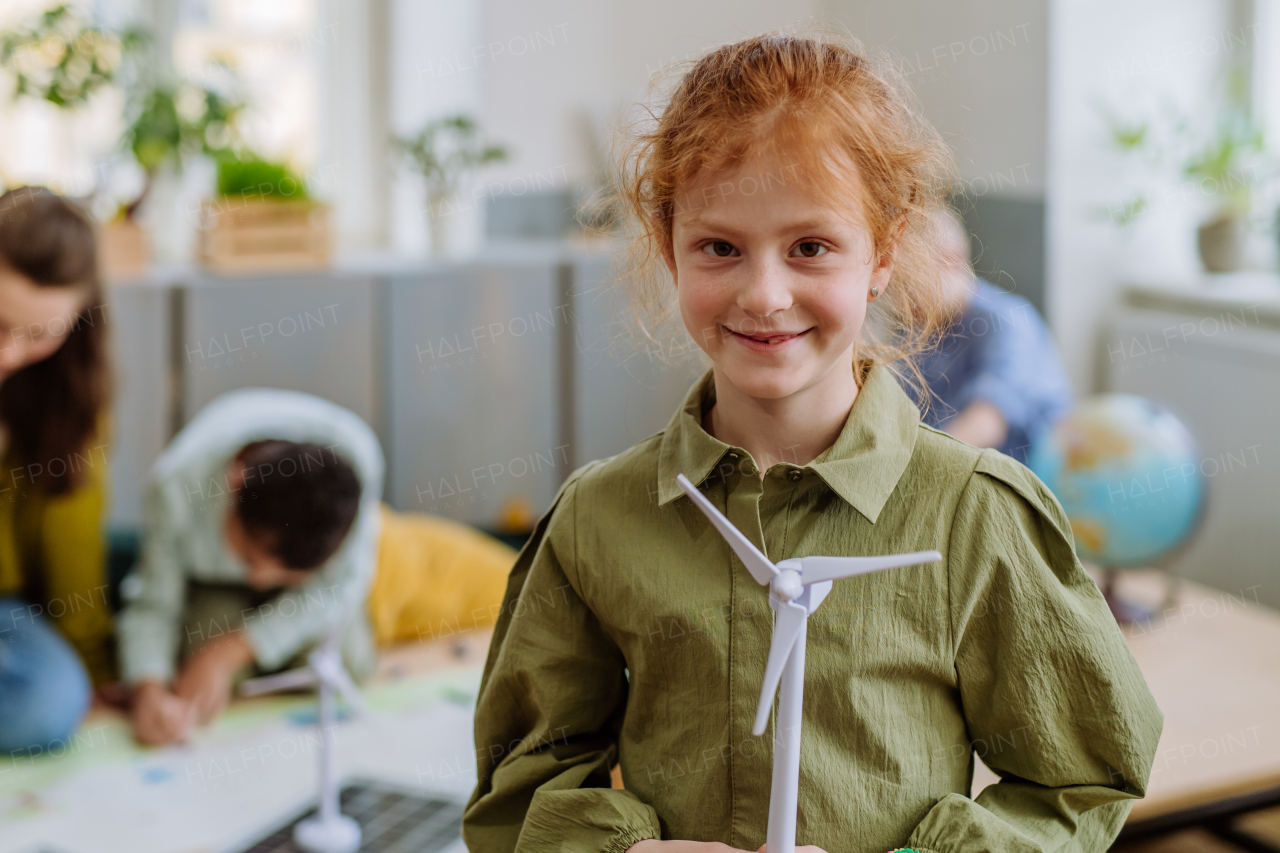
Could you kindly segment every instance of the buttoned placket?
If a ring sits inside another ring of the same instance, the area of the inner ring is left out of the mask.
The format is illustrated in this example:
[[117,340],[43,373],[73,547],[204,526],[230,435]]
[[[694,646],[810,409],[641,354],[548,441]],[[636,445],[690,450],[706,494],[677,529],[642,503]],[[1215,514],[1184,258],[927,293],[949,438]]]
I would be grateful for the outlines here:
[[[765,735],[757,738],[751,731],[761,688],[760,683],[772,638],[774,614],[768,608],[768,588],[760,586],[736,557],[732,558],[729,668],[730,686],[730,742],[744,747],[733,750],[730,766],[732,845],[755,850],[763,840],[754,837],[760,814],[768,813],[776,717],[772,716]],[[786,552],[794,496],[806,477],[803,469],[779,464],[768,471],[763,479],[749,457],[734,449],[724,457],[734,465],[722,479],[727,517],[774,563],[791,556]],[[757,618],[760,613],[768,613],[769,619]]]

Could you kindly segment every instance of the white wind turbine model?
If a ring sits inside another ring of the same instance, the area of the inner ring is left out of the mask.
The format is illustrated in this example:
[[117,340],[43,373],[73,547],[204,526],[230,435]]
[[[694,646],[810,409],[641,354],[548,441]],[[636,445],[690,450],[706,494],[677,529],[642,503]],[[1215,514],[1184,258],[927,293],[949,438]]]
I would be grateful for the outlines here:
[[337,767],[335,728],[335,693],[340,693],[359,715],[368,715],[368,708],[341,660],[340,642],[349,620],[341,619],[326,639],[309,654],[307,666],[274,675],[248,680],[241,685],[241,695],[249,696],[311,686],[318,686],[319,710],[318,720],[322,745],[319,751],[319,801],[316,815],[300,821],[294,828],[294,844],[307,853],[354,853],[361,845],[361,830],[358,822],[340,812]]
[[757,737],[764,734],[775,693],[781,685],[777,723],[766,847],[767,853],[792,853],[795,849],[807,620],[830,592],[833,580],[942,560],[938,551],[864,557],[815,556],[783,560],[775,565],[706,498],[682,473],[676,481],[721,534],[758,583],[770,586],[769,605],[777,614],[753,731]]

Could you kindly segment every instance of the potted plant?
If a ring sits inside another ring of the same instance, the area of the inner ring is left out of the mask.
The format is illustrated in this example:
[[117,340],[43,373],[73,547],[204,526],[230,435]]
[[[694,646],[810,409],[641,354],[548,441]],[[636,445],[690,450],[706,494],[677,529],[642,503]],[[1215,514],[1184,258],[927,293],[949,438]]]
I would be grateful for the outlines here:
[[[1197,246],[1204,270],[1211,273],[1232,272],[1244,267],[1248,217],[1265,149],[1263,134],[1254,121],[1237,75],[1232,73],[1217,116],[1193,117],[1172,108],[1160,119],[1149,118],[1134,122],[1117,118],[1113,111],[1102,109],[1111,147],[1128,156],[1139,156],[1157,172],[1177,178],[1179,190],[1191,186],[1195,196],[1206,200],[1206,210],[1197,229]],[[1143,190],[1119,205],[1120,214],[1112,218],[1122,226],[1128,225],[1153,207],[1152,194]]]
[[393,142],[425,180],[431,251],[436,256],[454,253],[453,228],[457,215],[462,208],[459,190],[463,177],[485,165],[505,161],[509,154],[504,146],[483,141],[477,123],[464,113],[428,121],[413,137],[394,137]]
[[[134,27],[113,33],[91,24],[70,4],[61,4],[42,12],[26,23],[0,34],[0,66],[10,72],[14,81],[13,97],[40,100],[53,104],[70,117],[79,114],[99,92],[128,78],[137,57],[147,39],[144,32]],[[100,238],[103,267],[109,275],[139,272],[145,260],[145,246],[139,229],[108,225],[101,230]],[[75,132],[66,126],[64,132]]]
[[304,181],[287,166],[249,155],[225,156],[217,160],[217,194],[202,206],[199,260],[208,268],[227,273],[315,270],[327,266],[331,255],[332,239],[328,207],[311,198]]
[[123,146],[144,174],[141,189],[130,199],[118,205],[115,216],[104,226],[104,252],[110,259],[112,244],[118,247],[115,265],[117,274],[138,272],[147,255],[143,230],[139,224],[140,214],[145,203],[152,195],[160,176],[178,177],[193,156],[229,157],[236,137],[235,121],[243,107],[241,103],[203,85],[190,82],[136,86],[127,111],[128,124],[123,137]]
[[89,23],[70,4],[60,4],[38,15],[31,22],[0,34],[0,65],[13,75],[15,83],[13,95],[47,101],[62,109],[76,109],[85,105],[97,92],[113,83],[128,53],[140,45],[145,37],[140,30],[130,29],[113,34]]

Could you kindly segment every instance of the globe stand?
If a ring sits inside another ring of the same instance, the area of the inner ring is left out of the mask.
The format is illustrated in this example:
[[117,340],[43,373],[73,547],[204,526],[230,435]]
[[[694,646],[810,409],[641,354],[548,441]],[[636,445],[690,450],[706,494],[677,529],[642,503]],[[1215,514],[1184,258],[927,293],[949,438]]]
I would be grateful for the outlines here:
[[1163,580],[1164,591],[1160,603],[1153,607],[1139,602],[1125,600],[1118,595],[1117,589],[1118,585],[1117,580],[1122,571],[1115,568],[1103,568],[1103,581],[1100,588],[1114,618],[1122,625],[1129,625],[1148,621],[1177,601],[1179,579],[1164,569],[1159,569],[1159,575]]

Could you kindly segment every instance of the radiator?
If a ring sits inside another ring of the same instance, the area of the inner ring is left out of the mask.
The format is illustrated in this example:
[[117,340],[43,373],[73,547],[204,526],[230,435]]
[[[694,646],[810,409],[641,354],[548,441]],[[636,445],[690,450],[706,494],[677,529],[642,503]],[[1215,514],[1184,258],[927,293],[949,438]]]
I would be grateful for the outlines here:
[[1280,417],[1280,279],[1235,276],[1219,278],[1215,284],[1179,288],[1129,287],[1120,311],[1108,325],[1099,364],[1099,386],[1109,391],[1136,394],[1164,404],[1182,419],[1200,443],[1200,468],[1206,487],[1207,507],[1196,535],[1167,567],[1176,575],[1204,583],[1237,597],[1280,607]]

